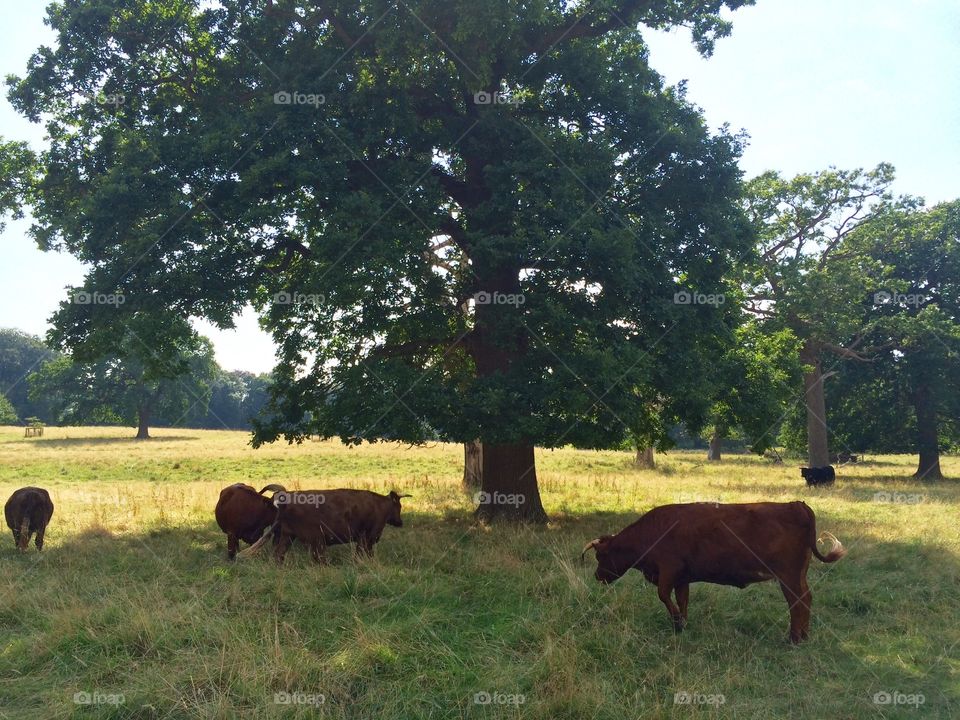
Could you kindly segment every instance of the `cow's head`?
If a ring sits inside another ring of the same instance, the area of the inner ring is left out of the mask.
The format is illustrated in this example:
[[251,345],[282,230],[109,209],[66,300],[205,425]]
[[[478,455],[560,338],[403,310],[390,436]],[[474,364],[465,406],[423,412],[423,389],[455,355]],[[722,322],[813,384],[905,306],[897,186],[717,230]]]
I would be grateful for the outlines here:
[[619,579],[633,565],[627,553],[621,548],[615,546],[612,536],[602,536],[591,541],[585,546],[581,554],[581,559],[587,551],[591,549],[595,551],[597,562],[597,568],[595,574],[596,580],[604,584],[609,584]]
[[390,507],[387,516],[386,522],[391,525],[401,528],[403,524],[401,516],[401,498],[410,497],[410,495],[406,494],[401,495],[392,490],[388,496],[390,503]]

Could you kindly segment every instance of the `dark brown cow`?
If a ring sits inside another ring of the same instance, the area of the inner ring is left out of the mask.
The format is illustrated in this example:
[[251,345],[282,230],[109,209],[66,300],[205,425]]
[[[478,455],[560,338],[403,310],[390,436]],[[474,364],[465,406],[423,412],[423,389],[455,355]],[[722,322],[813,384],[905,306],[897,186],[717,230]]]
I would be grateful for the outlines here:
[[13,533],[16,547],[21,551],[26,551],[31,535],[35,534],[35,545],[38,551],[42,550],[45,531],[54,511],[54,506],[47,491],[37,487],[24,487],[15,491],[7,501],[4,508],[6,523]]
[[234,559],[241,539],[252,545],[262,538],[265,531],[275,523],[277,512],[270,498],[265,497],[263,493],[270,491],[275,493],[286,491],[281,485],[269,484],[258,492],[253,486],[238,483],[222,489],[215,510],[215,517],[218,525],[227,536],[228,559]]
[[[392,491],[386,496],[369,491],[350,489],[334,489],[276,493],[273,502],[277,509],[277,525],[279,538],[275,546],[275,559],[281,564],[293,539],[297,539],[309,546],[313,557],[318,562],[325,562],[325,547],[355,542],[357,555],[371,556],[375,545],[379,540],[386,524],[402,527],[400,499],[409,495],[400,495]],[[265,542],[265,537],[242,554],[254,554]]]
[[[612,583],[632,567],[640,570],[648,581],[657,585],[659,596],[679,632],[686,622],[690,582],[707,582],[743,588],[752,583],[777,579],[790,608],[790,640],[796,643],[806,638],[809,632],[811,597],[806,578],[811,553],[823,562],[833,563],[847,553],[838,540],[828,532],[817,538],[815,514],[804,502],[786,503],[717,504],[711,503],[676,504],[656,507],[616,535],[597,538],[586,545],[582,553],[595,548],[598,565],[595,576],[600,583]],[[829,539],[833,546],[825,556],[820,553],[816,544],[822,539]],[[677,605],[671,600],[671,591],[675,592]]]

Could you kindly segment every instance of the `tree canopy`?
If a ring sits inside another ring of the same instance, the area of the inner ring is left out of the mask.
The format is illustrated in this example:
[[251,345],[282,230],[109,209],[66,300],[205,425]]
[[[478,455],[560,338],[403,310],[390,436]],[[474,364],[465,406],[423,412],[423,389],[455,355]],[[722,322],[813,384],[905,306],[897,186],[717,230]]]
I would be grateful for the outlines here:
[[644,422],[640,399],[706,408],[695,383],[730,323],[722,306],[675,302],[678,291],[698,297],[722,293],[723,273],[750,245],[739,204],[738,137],[708,131],[698,110],[650,68],[640,27],[690,26],[703,53],[730,28],[718,12],[748,4],[739,0],[518,5],[473,2],[333,3],[162,0],[103,3],[88,0],[51,5],[49,19],[59,44],[36,53],[24,78],[11,80],[11,102],[31,119],[46,118],[50,140],[35,198],[36,236],[43,247],[64,248],[92,265],[84,289],[127,298],[117,313],[61,312],[56,322],[71,343],[81,347],[98,328],[159,307],[180,317],[202,316],[224,327],[245,303],[254,303],[280,347],[272,421],[258,426],[257,441],[316,433],[355,442],[370,439],[484,441],[484,478],[527,493],[529,504],[514,514],[541,520],[531,446],[613,445]]

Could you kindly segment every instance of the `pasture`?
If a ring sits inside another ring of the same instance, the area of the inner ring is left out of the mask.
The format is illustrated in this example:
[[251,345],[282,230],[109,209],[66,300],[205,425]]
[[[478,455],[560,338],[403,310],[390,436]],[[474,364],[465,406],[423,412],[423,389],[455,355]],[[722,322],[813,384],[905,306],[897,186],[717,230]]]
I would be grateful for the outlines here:
[[[836,487],[809,489],[801,484],[796,462],[777,467],[760,458],[726,455],[722,463],[707,465],[701,452],[659,455],[657,470],[635,470],[628,452],[538,451],[542,500],[553,521],[545,528],[481,527],[471,522],[472,502],[460,485],[461,447],[378,445],[349,449],[331,441],[250,449],[247,433],[157,429],[151,442],[133,442],[127,428],[50,428],[43,438],[23,439],[23,428],[0,428],[0,497],[30,483],[48,488],[56,507],[43,552],[18,555],[6,527],[0,547],[0,718],[505,718],[618,720],[622,718],[960,718],[960,482],[912,483],[915,457],[881,456],[839,470]],[[788,610],[776,583],[762,583],[743,590],[697,583],[691,590],[689,627],[677,636],[653,588],[635,571],[608,588],[593,581],[594,560],[579,564],[580,549],[591,537],[617,531],[654,505],[675,502],[804,499],[817,513],[818,528],[836,533],[850,554],[830,567],[813,560],[809,575],[814,607],[810,641],[796,648],[787,643]],[[353,487],[406,492],[403,528],[387,528],[372,560],[357,561],[347,547],[332,548],[330,566],[315,566],[296,544],[279,569],[267,554],[230,563],[212,513],[220,488],[233,482],[282,483],[290,489]],[[960,478],[960,458],[943,462],[946,475]]]

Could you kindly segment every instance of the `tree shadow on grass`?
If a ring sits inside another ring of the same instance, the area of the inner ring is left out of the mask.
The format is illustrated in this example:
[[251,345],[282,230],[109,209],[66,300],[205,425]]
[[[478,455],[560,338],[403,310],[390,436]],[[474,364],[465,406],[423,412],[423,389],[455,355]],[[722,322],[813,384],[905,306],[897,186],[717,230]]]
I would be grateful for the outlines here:
[[47,448],[71,448],[84,445],[99,445],[97,446],[124,444],[138,445],[143,444],[151,445],[158,443],[192,441],[200,439],[196,436],[186,435],[172,435],[158,436],[145,440],[130,435],[121,437],[95,437],[20,439],[14,442],[27,442]]

